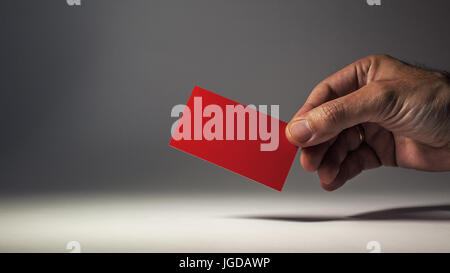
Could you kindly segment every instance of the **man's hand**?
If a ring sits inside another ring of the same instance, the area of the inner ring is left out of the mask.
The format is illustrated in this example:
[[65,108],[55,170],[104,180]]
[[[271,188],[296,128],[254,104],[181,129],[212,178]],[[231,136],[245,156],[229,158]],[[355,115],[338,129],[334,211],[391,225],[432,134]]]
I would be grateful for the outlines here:
[[286,129],[286,135],[290,142],[302,147],[300,161],[305,170],[312,172],[317,171],[323,188],[330,191],[341,187],[344,183],[364,170],[378,167],[384,165],[418,169],[428,171],[450,171],[450,84],[448,76],[438,72],[430,71],[408,65],[391,57],[383,55],[373,55],[357,61],[324,80],[315,87],[305,103],[289,123]]

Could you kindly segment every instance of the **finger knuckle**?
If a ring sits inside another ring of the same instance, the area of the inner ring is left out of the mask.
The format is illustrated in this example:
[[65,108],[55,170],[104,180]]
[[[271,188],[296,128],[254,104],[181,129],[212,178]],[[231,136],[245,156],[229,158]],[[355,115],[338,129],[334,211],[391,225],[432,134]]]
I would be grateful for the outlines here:
[[325,104],[321,107],[323,120],[327,121],[330,123],[335,124],[342,120],[344,113],[344,104],[338,101],[334,101]]
[[392,116],[392,114],[396,113],[398,106],[398,92],[394,89],[388,84],[379,82],[375,82],[373,89],[375,93],[373,95],[373,101],[375,113],[378,113],[382,117],[387,118]]
[[373,54],[366,57],[367,58],[371,60],[375,61],[388,60],[393,58],[389,55],[385,54]]
[[377,96],[383,99],[390,99],[391,97],[391,96],[395,95],[392,88],[390,88],[390,85],[384,82],[374,81],[376,82],[372,82],[371,85],[372,86],[371,91],[375,93],[370,95],[375,96]]

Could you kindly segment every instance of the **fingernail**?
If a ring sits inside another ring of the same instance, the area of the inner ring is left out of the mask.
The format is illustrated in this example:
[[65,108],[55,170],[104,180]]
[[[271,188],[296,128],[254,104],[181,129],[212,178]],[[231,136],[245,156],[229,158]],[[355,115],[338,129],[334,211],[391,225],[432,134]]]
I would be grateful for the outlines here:
[[307,120],[300,120],[290,125],[289,130],[290,133],[293,138],[302,143],[307,142],[312,136],[312,132],[308,123]]

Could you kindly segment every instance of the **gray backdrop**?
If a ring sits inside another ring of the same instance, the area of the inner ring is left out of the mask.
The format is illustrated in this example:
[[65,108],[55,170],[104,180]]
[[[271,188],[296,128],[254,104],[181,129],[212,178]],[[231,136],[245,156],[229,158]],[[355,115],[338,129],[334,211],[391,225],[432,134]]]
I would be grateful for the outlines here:
[[[0,191],[4,194],[18,194],[48,192],[186,192],[271,193],[275,191],[169,147],[171,119],[170,112],[173,105],[186,102],[194,84],[245,104],[280,104],[281,118],[287,121],[302,104],[312,88],[322,79],[345,65],[369,54],[386,53],[410,62],[424,64],[437,69],[449,69],[450,53],[450,2],[446,0],[382,0],[382,7],[369,7],[364,0],[256,1],[218,0],[149,1],[83,0],[80,7],[69,7],[65,0],[25,1],[2,0],[0,4],[1,125],[0,144]],[[439,190],[450,191],[450,173],[430,173],[389,168],[382,168],[362,174],[337,192],[363,192],[370,193]],[[304,193],[313,192],[322,194],[315,175],[304,172],[296,160],[286,183],[284,191]]]

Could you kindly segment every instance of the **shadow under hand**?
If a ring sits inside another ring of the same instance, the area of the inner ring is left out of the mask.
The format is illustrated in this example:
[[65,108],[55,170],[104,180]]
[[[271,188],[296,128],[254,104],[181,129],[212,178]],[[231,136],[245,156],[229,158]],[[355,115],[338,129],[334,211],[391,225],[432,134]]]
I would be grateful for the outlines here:
[[325,216],[303,215],[265,215],[243,216],[237,218],[246,219],[275,220],[280,221],[309,222],[341,221],[365,221],[376,220],[380,221],[397,220],[422,221],[450,221],[450,204],[446,204],[442,205],[422,206],[396,208],[380,210],[357,214],[349,216]]

